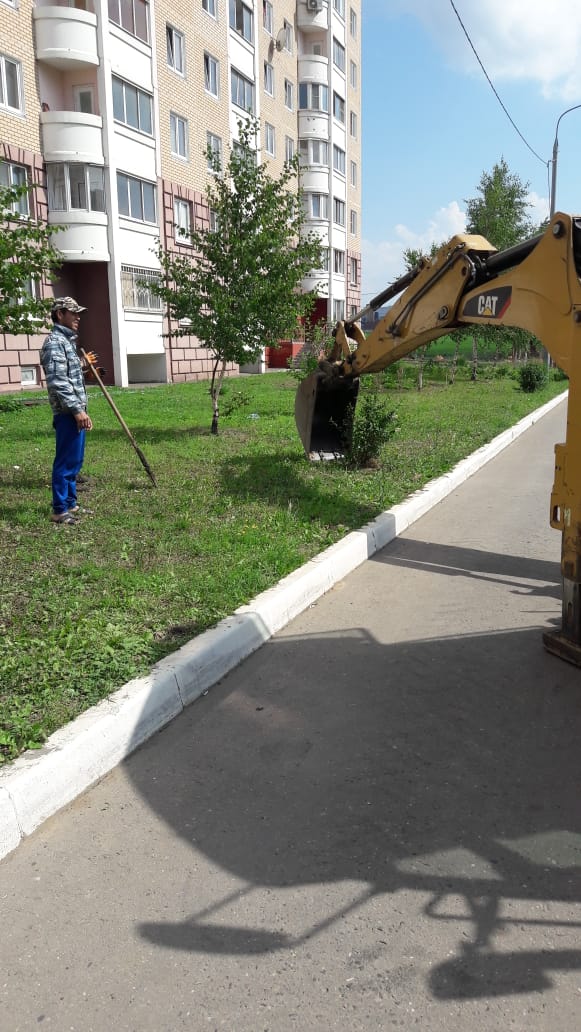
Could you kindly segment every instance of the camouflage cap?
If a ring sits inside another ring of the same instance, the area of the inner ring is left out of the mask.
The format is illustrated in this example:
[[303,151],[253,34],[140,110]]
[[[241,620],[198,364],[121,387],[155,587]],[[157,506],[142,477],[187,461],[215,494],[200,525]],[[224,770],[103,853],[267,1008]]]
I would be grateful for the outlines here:
[[86,309],[78,304],[75,299],[69,296],[65,296],[54,300],[51,311],[54,312],[61,310],[65,310],[77,314],[86,311]]

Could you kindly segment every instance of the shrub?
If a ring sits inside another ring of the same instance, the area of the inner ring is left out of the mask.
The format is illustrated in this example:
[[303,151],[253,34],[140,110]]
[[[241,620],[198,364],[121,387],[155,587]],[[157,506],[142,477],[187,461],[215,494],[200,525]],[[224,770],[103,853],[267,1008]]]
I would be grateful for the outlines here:
[[539,362],[531,362],[526,363],[519,368],[518,373],[518,378],[521,389],[527,393],[531,393],[543,388],[548,383],[548,372],[546,366]]
[[497,379],[502,379],[506,377],[511,377],[513,373],[513,368],[510,364],[506,363],[500,363],[494,367],[494,377]]
[[550,378],[557,382],[561,381],[565,381],[569,379],[568,375],[560,368],[557,365],[551,368],[550,374]]
[[20,399],[7,397],[8,398],[0,398],[0,412],[22,411],[23,406]]
[[353,405],[348,410],[343,427],[343,433],[345,445],[345,461],[348,466],[353,467],[377,466],[380,452],[384,444],[394,436],[397,428],[396,424],[397,418],[394,410],[385,410],[377,390],[364,393],[356,409]]

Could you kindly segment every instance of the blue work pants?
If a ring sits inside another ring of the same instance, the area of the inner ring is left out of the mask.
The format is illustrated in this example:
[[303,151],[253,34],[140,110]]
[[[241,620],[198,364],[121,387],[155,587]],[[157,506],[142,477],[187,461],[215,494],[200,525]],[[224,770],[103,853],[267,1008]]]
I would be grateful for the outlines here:
[[56,452],[52,472],[53,511],[55,515],[61,515],[77,505],[76,478],[82,467],[85,447],[85,430],[78,430],[76,421],[71,414],[54,414],[53,421],[56,437]]

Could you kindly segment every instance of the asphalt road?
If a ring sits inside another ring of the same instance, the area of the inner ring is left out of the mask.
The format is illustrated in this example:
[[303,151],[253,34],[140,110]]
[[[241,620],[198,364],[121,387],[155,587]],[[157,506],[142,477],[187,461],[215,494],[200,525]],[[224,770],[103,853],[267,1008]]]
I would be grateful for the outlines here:
[[95,787],[55,817],[0,863],[0,1027],[2,1031],[155,1032],[218,1030],[237,1032],[424,1030],[431,1032],[579,1032],[581,1018],[581,672],[542,650],[542,628],[560,624],[559,535],[547,526],[555,442],[564,438],[565,405],[560,405],[399,538],[349,576]]

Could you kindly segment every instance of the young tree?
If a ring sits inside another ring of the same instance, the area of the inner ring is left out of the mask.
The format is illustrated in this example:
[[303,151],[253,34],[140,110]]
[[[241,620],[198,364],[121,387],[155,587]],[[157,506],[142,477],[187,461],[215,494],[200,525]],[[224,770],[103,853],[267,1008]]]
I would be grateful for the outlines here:
[[[499,250],[504,250],[534,235],[540,231],[529,215],[530,205],[528,198],[529,183],[523,183],[519,176],[510,172],[505,159],[501,158],[499,163],[495,164],[491,172],[483,172],[478,187],[479,196],[465,200],[467,216],[466,233],[482,235]],[[484,326],[478,330],[478,337],[494,346],[498,357],[512,355],[513,359],[522,353],[527,353],[531,336],[519,328]],[[476,379],[477,351],[477,336],[473,335],[473,379]]]
[[314,269],[321,267],[321,247],[318,237],[304,232],[305,216],[298,181],[298,158],[286,163],[279,177],[270,176],[267,165],[257,163],[255,145],[258,127],[254,118],[239,124],[239,138],[223,170],[217,155],[208,149],[207,155],[215,174],[206,191],[207,202],[215,220],[215,228],[194,228],[191,232],[192,256],[185,256],[159,247],[157,252],[162,268],[162,280],[155,290],[167,304],[170,316],[178,325],[171,332],[177,336],[192,334],[210,351],[214,359],[210,388],[213,412],[211,430],[218,433],[220,392],[227,363],[243,364],[258,358],[264,346],[276,346],[279,340],[295,334],[299,320],[309,314],[316,294],[300,292],[300,281]]
[[21,213],[23,199],[29,194],[29,186],[22,185],[14,187],[0,187],[0,314],[0,331],[14,335],[36,333],[47,323],[52,299],[42,299],[35,296],[36,285],[44,278],[50,278],[62,262],[62,257],[50,241],[54,231],[42,223]]
[[[442,245],[442,243],[432,242],[428,253],[424,252],[420,249],[414,248],[408,248],[404,249],[403,256],[407,272],[433,259]],[[424,368],[429,358],[430,343],[416,349],[415,354],[418,364],[417,388],[420,392],[423,388],[423,378]]]

